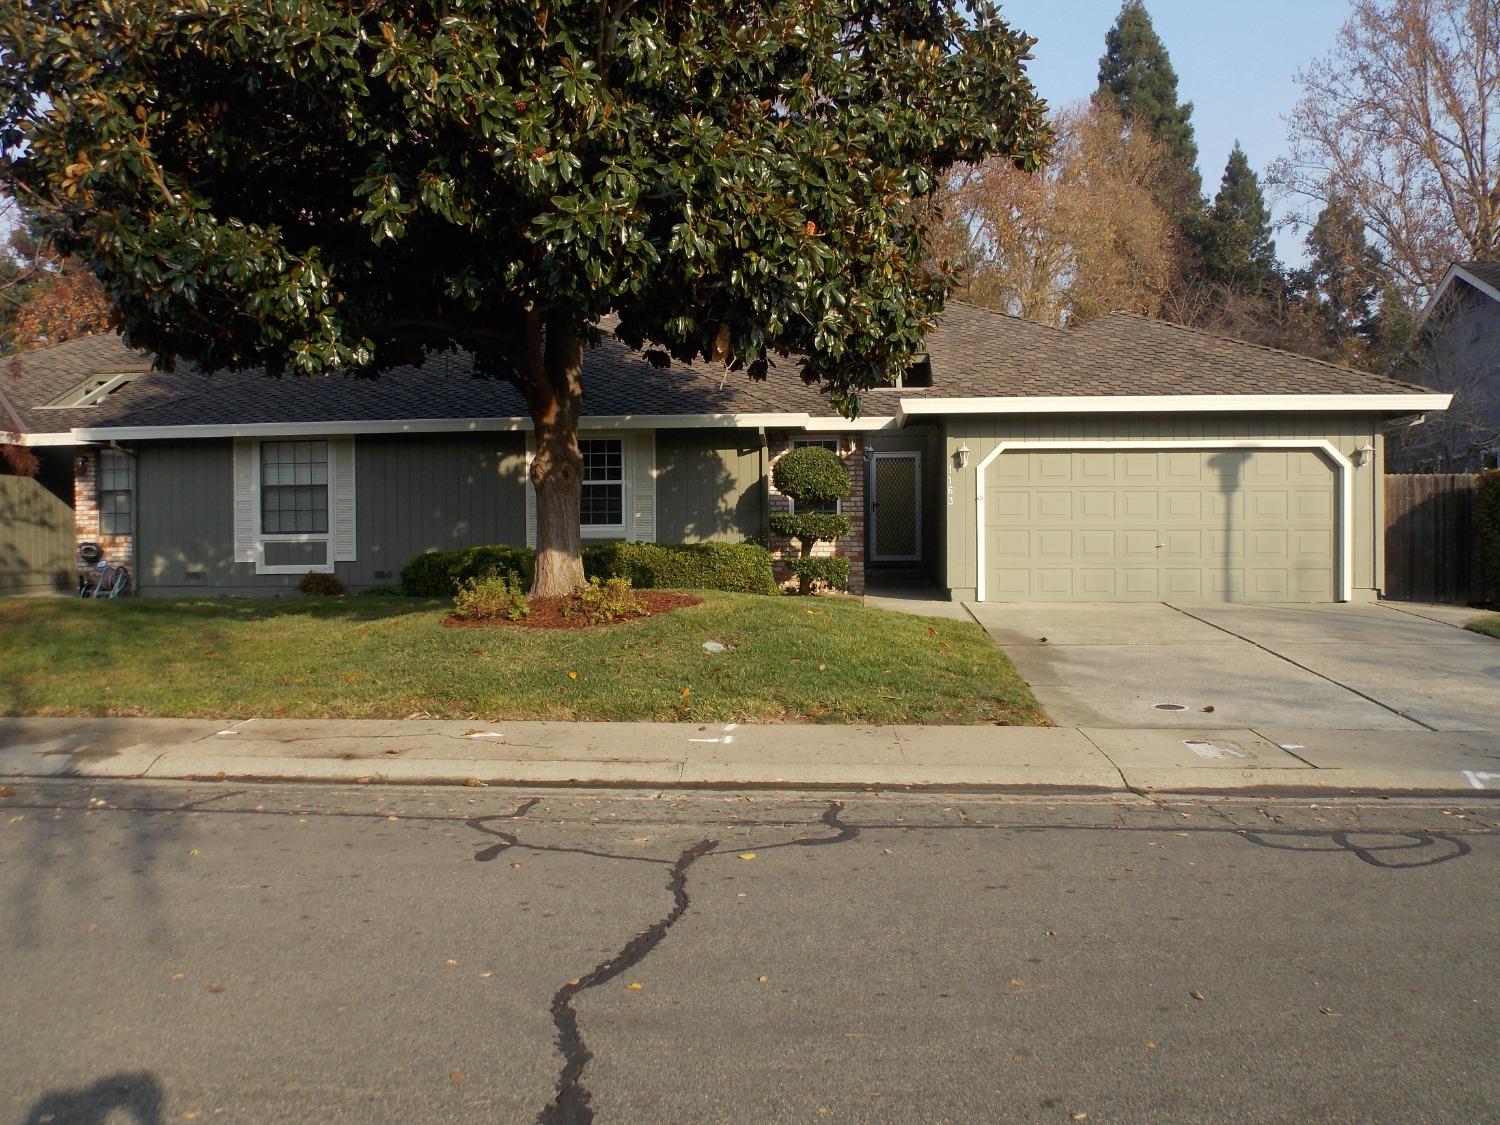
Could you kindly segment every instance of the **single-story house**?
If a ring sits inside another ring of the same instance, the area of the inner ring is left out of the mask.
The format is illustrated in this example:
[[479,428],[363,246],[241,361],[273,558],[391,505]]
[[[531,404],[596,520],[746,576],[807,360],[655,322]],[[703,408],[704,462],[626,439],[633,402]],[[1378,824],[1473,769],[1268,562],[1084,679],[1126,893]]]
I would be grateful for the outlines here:
[[[758,540],[784,550],[769,534],[769,516],[789,503],[770,485],[770,465],[788,447],[811,442],[837,450],[851,469],[855,491],[842,505],[854,528],[836,549],[850,558],[853,591],[884,572],[927,575],[953,599],[1101,601],[1174,599],[1332,602],[1373,598],[1382,587],[1384,434],[1390,427],[1448,406],[1448,394],[1122,312],[1064,331],[955,301],[905,379],[868,393],[859,419],[844,420],[784,362],[762,383],[708,364],[660,369],[608,338],[585,361],[583,537],[657,541]],[[0,376],[12,425],[42,458],[58,502],[70,506],[77,540],[99,540],[145,595],[288,593],[308,571],[331,571],[351,590],[395,583],[405,561],[425,549],[535,540],[535,498],[526,476],[532,429],[519,395],[503,382],[473,379],[468,358],[456,352],[370,379],[153,372],[150,358],[103,334],[19,355]]]

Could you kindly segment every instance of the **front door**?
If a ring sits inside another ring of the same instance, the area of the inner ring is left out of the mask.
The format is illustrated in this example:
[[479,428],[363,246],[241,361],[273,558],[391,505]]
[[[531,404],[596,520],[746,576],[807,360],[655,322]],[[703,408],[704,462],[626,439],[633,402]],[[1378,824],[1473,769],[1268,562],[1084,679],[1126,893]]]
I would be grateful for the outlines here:
[[916,562],[921,558],[920,454],[916,452],[876,452],[873,456],[873,469],[871,479],[871,530],[870,541],[872,562]]

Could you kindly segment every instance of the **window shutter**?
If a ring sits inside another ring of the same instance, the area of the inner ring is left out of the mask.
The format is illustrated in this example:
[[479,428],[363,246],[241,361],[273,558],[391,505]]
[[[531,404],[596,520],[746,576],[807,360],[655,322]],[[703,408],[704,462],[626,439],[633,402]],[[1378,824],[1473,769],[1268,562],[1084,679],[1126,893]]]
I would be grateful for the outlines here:
[[526,431],[526,444],[523,487],[525,499],[525,541],[527,546],[535,548],[537,543],[537,498],[530,476],[530,471],[536,449],[536,439],[534,431]]
[[347,562],[356,560],[355,491],[355,447],[353,437],[335,438],[330,441],[332,496],[332,561]]
[[632,541],[656,542],[656,490],[655,437],[654,430],[645,430],[628,435],[626,440],[630,447],[630,454],[627,459],[630,487],[627,538]]
[[233,444],[233,489],[234,559],[236,563],[256,564],[258,547],[258,528],[257,445],[254,439],[236,439]]

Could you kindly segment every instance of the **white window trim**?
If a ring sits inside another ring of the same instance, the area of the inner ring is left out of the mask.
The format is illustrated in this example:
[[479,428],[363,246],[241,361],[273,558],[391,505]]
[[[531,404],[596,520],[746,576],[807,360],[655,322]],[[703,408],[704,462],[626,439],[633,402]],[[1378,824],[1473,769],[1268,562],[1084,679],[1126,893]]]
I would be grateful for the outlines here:
[[[810,446],[826,447],[828,442],[832,441],[835,447],[834,451],[842,463],[845,455],[842,440],[837,434],[821,434],[811,433],[794,437],[789,440],[788,451],[798,448]],[[796,514],[796,501],[788,495],[788,514]],[[841,515],[843,501],[836,499],[834,513]]]
[[620,480],[616,481],[582,481],[583,484],[618,484],[620,488],[621,506],[621,523],[612,525],[595,524],[587,526],[580,521],[580,538],[587,540],[623,540],[628,538],[629,515],[632,498],[630,485],[632,445],[622,433],[592,432],[580,434],[579,441],[592,440],[612,440],[620,443]]
[[[340,502],[355,503],[352,476],[350,494],[345,501],[337,491],[337,453],[334,439],[328,436],[308,435],[305,440],[323,440],[328,442],[328,531],[318,533],[267,533],[263,531],[262,482],[262,446],[265,441],[278,440],[273,437],[254,438],[249,441],[253,503],[254,573],[258,575],[304,575],[308,573],[335,573],[335,561],[354,561],[352,556],[346,560],[337,560],[335,538],[338,516],[337,506]],[[266,544],[285,543],[315,543],[325,544],[325,563],[272,564],[266,563],[265,550]]]
[[1317,439],[1167,440],[1116,440],[1002,441],[976,465],[976,600],[982,602],[986,596],[985,543],[985,479],[987,467],[1003,453],[1018,451],[1183,451],[1237,449],[1288,449],[1321,452],[1332,461],[1336,471],[1339,506],[1336,534],[1338,557],[1336,564],[1339,602],[1350,602],[1353,595],[1353,463],[1328,440]]

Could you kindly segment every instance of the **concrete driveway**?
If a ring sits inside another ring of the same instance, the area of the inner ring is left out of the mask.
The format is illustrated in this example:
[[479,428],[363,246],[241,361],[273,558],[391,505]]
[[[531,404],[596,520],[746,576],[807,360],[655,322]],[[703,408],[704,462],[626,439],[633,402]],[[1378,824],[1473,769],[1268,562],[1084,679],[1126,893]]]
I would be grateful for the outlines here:
[[1115,728],[1407,731],[1500,731],[1500,642],[1459,628],[1461,621],[1478,613],[1422,607],[1395,608],[1387,604],[1312,605],[1030,604],[970,604],[974,617],[1007,652],[1055,722],[1061,725]]

